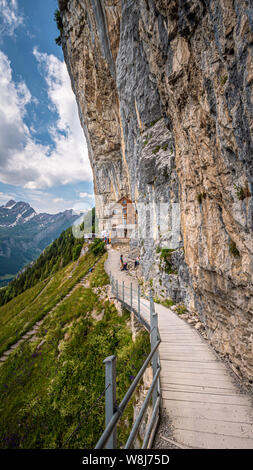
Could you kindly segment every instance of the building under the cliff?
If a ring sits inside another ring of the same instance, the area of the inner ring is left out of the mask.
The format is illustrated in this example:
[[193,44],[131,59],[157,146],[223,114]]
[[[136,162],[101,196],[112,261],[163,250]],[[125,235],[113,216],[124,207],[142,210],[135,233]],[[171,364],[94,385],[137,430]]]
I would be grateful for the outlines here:
[[137,226],[137,213],[131,200],[126,197],[122,197],[118,202],[111,206],[110,211],[110,216],[108,220],[108,227],[110,230],[112,243],[117,241],[118,242],[122,242],[124,243],[129,242],[130,239]]

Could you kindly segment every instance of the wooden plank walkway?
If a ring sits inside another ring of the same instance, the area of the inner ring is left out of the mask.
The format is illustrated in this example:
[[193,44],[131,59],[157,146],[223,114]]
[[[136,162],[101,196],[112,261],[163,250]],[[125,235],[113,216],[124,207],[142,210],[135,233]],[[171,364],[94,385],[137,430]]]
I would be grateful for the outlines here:
[[[185,447],[209,449],[215,448],[240,449],[253,449],[253,416],[252,397],[239,391],[238,387],[225,364],[223,364],[206,341],[190,326],[171,310],[159,304],[155,304],[155,309],[158,316],[159,329],[162,341],[160,346],[162,406],[172,423],[173,431],[172,439]],[[132,280],[134,290],[137,286],[137,281],[129,276],[126,271],[121,272],[119,266],[120,253],[115,250],[109,249],[105,268],[107,272],[111,272],[119,282],[125,281],[125,286],[129,287]],[[141,298],[141,312],[145,319],[149,322],[149,302]]]

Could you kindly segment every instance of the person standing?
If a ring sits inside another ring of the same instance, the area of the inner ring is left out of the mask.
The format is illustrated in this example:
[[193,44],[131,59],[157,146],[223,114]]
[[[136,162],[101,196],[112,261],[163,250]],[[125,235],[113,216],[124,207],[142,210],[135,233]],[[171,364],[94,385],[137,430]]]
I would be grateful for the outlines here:
[[135,261],[135,268],[140,264],[139,261],[139,257],[137,257],[137,259]]
[[123,256],[121,253],[120,260],[121,270],[125,269],[124,268]]

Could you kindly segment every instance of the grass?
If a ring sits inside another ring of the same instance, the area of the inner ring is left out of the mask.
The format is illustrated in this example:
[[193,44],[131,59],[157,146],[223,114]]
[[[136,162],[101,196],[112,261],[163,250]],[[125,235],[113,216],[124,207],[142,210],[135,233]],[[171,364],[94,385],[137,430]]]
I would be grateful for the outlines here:
[[157,154],[161,148],[161,146],[160,145],[156,146],[152,151],[152,154]]
[[36,299],[38,298],[40,294],[43,289],[47,284],[49,280],[44,280],[33,287],[29,289],[11,301],[0,308],[0,356],[6,350],[21,337],[20,328],[22,332],[27,322],[27,318],[26,314],[32,309]]
[[152,137],[152,133],[146,135],[146,139],[144,140],[143,144],[144,148],[148,143],[149,141]]
[[237,198],[241,201],[245,199],[246,198],[251,196],[251,194],[247,185],[244,187],[243,187],[239,185],[234,185],[234,186],[236,193]]
[[180,304],[176,306],[175,309],[176,313],[179,315],[181,315],[187,312],[187,308],[184,306],[186,305]]
[[61,299],[63,299],[74,286],[88,271],[91,266],[99,259],[99,255],[96,256],[90,252],[77,262],[72,263],[56,273],[51,280],[47,279],[37,284],[12,300],[0,308],[0,323],[1,327],[0,334],[0,354],[1,354],[20,339],[23,335],[29,331],[37,321],[41,320]]
[[89,280],[89,283],[90,287],[100,287],[109,284],[109,277],[105,271],[104,268],[104,263],[109,255],[106,252],[98,263],[95,270],[91,273]]
[[162,116],[158,118],[157,119],[152,121],[148,126],[149,127],[153,127],[156,123],[162,119]]
[[161,251],[160,257],[164,262],[164,270],[166,274],[177,274],[177,271],[173,266],[171,262],[171,256],[174,250],[175,249],[165,249],[164,247]]
[[227,75],[224,75],[220,76],[220,82],[221,86],[224,86],[226,84],[228,77]]
[[[114,305],[107,300],[100,300],[93,288],[101,282],[104,286],[108,280],[102,268],[105,257],[104,254],[90,275],[90,288],[78,287],[42,323],[36,340],[24,343],[14,352],[0,368],[0,448],[93,448],[104,429],[104,397],[103,393],[105,380],[103,361],[106,357],[115,354],[117,358],[117,403],[121,401],[136,374],[150,351],[149,334],[144,331],[139,334],[134,343],[129,325],[129,313],[125,310],[120,317]],[[118,442],[121,447],[128,436],[133,419],[133,398],[129,404],[118,427]],[[76,283],[80,274],[84,274],[92,260],[84,257],[86,262],[82,261],[74,272]],[[54,296],[59,296],[65,285],[63,273],[58,278],[56,274]],[[90,312],[96,312],[101,319],[96,321]],[[72,263],[65,274],[73,269]]]
[[169,308],[173,306],[174,304],[175,306],[175,302],[171,299],[165,299],[163,300],[156,297],[154,300],[154,302],[162,305],[165,307]]

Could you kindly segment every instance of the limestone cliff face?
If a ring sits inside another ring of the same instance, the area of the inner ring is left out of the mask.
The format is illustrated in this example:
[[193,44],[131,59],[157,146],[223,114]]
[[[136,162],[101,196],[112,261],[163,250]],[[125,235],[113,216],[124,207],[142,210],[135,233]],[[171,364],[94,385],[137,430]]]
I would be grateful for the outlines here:
[[[145,280],[151,279],[156,290],[172,297],[177,301],[184,300],[187,307],[198,312],[208,331],[211,341],[218,350],[228,356],[246,378],[253,380],[253,327],[252,252],[253,208],[252,204],[253,148],[253,4],[251,0],[58,0],[63,23],[62,42],[64,54],[78,103],[81,121],[88,143],[99,215],[102,222],[107,202],[116,201],[122,196],[128,196],[136,203],[151,204],[150,217],[158,229],[156,239],[148,238],[141,242],[133,241],[140,251],[143,262],[143,276]],[[160,256],[155,248],[163,243],[173,250],[171,257],[178,274],[159,274]],[[160,210],[157,201],[168,204],[168,233],[160,232]],[[175,217],[175,208],[179,210],[180,217]],[[176,222],[180,218],[181,228]]]

